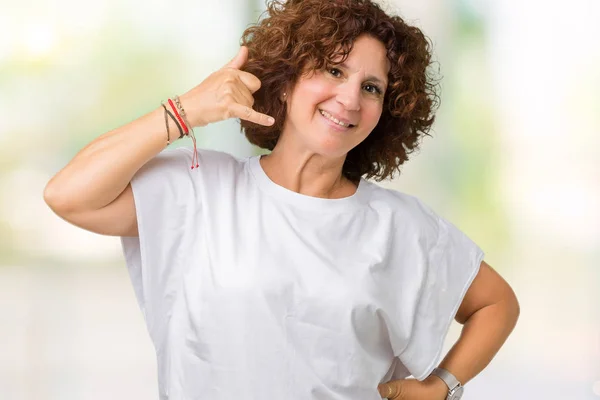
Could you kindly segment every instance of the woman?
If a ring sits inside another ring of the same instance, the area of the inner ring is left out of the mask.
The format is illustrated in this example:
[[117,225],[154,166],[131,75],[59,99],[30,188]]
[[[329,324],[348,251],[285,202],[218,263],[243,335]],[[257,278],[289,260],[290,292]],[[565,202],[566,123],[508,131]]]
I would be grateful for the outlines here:
[[[68,222],[100,234],[120,236],[137,298],[157,352],[160,399],[286,398],[291,399],[460,399],[464,386],[490,362],[515,326],[520,308],[511,287],[483,260],[483,252],[473,241],[415,197],[380,187],[364,178],[386,179],[403,164],[432,124],[436,93],[426,71],[431,59],[424,34],[398,17],[389,16],[369,0],[291,0],[268,4],[268,17],[245,31],[237,57],[193,89],[144,116],[93,141],[48,183],[44,195],[49,206]],[[184,147],[162,151],[171,140],[191,134],[193,128],[229,118],[239,118],[248,141],[272,151],[267,156],[238,159],[225,153]],[[452,319],[464,325],[462,336],[439,365],[442,345]]]

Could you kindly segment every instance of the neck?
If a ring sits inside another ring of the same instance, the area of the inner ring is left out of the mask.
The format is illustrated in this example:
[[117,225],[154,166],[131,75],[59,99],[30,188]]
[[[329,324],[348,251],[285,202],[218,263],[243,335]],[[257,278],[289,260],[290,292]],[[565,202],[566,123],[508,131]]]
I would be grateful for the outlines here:
[[345,156],[338,158],[328,158],[312,152],[284,151],[278,144],[271,154],[261,157],[260,162],[263,169],[273,182],[292,191],[308,196],[333,199],[351,196],[356,190],[356,185],[342,175],[342,168],[345,160]]

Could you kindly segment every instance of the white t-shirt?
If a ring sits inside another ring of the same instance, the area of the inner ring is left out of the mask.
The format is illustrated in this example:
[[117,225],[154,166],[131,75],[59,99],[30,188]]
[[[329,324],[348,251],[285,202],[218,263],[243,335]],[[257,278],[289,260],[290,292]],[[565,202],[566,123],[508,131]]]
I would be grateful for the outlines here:
[[184,147],[164,150],[138,171],[132,181],[140,237],[121,237],[127,267],[157,355],[160,399],[180,400],[273,399],[381,400],[377,387],[380,383],[411,376],[423,381],[439,363],[444,339],[460,304],[483,259],[483,251],[452,224],[440,217],[415,197],[362,180],[355,195],[340,199],[325,199],[298,194],[274,183],[264,172],[257,156],[239,159],[222,152],[199,149],[199,168],[191,170],[192,149]]

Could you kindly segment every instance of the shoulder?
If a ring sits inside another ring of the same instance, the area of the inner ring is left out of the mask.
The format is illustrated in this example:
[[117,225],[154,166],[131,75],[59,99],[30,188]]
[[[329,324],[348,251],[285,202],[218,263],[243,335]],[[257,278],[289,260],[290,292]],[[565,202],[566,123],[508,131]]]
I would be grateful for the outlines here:
[[368,184],[371,188],[371,194],[369,198],[369,205],[380,213],[390,215],[394,222],[408,228],[423,232],[428,232],[433,235],[437,235],[439,220],[438,214],[427,204],[419,198],[396,189],[385,188],[369,181]]
[[[239,162],[238,158],[228,153],[221,151],[201,148],[197,148],[197,150],[199,161],[204,159],[207,163],[214,164],[230,164]],[[160,152],[156,157],[157,158],[167,160],[188,160],[191,167],[191,162],[194,157],[194,149],[189,146],[182,146],[175,148],[168,148]]]
[[[208,163],[222,165],[233,165],[239,163],[240,159],[236,157],[229,153],[217,150],[209,149],[203,149],[197,148],[199,158],[204,160]],[[193,153],[193,150],[190,146],[185,148],[191,153]]]
[[[198,159],[196,160],[193,148],[188,146],[181,146],[174,148],[168,148],[162,151],[147,163],[143,167],[147,169],[160,166],[161,168],[176,172],[180,175],[187,175],[194,176],[193,174],[197,172],[204,172],[211,173],[223,168],[238,166],[242,160],[228,153],[220,151],[208,149],[197,149]],[[197,171],[195,165],[198,164]]]
[[141,181],[169,181],[183,177],[187,174],[191,167],[192,163],[192,154],[181,146],[180,148],[168,148],[163,150],[148,161],[137,171],[131,183]]
[[368,184],[371,188],[371,202],[382,208],[388,207],[392,212],[404,215],[410,215],[417,218],[433,219],[437,219],[438,217],[431,207],[418,197],[395,189],[385,188],[369,181]]
[[156,188],[184,188],[188,190],[196,186],[217,181],[222,181],[226,178],[239,173],[242,160],[224,152],[205,149],[197,149],[198,155],[197,161],[193,147],[180,146],[173,148],[166,148],[151,159],[138,170],[131,181],[133,187],[152,186]]

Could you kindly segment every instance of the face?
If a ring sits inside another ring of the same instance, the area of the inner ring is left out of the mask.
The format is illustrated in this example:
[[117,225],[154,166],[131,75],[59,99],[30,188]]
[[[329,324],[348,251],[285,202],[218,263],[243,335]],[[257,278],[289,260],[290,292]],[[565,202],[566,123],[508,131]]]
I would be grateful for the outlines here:
[[355,40],[353,48],[343,65],[327,66],[322,70],[300,78],[293,90],[287,95],[288,111],[282,135],[290,135],[292,140],[306,150],[332,158],[344,156],[367,137],[377,124],[381,116],[385,91],[387,87],[390,65],[386,55],[386,48],[379,40],[369,35],[361,35]]

